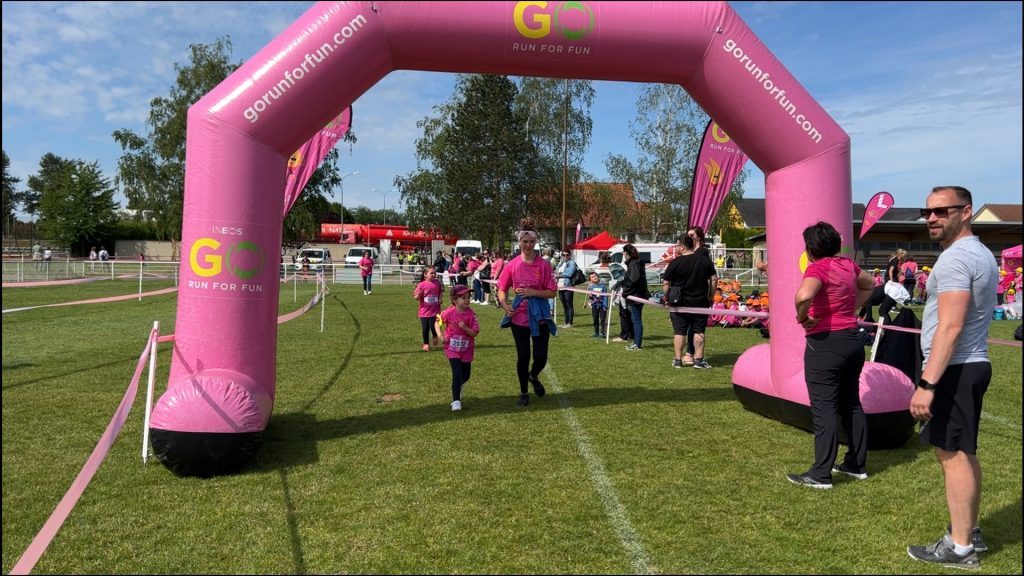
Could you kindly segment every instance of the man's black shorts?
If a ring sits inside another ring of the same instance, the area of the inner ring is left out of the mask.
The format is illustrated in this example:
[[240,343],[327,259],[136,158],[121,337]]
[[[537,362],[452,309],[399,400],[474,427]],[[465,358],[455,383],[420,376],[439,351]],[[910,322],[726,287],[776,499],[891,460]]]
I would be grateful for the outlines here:
[[992,371],[990,362],[973,362],[962,364],[950,365],[938,383],[931,407],[932,419],[923,426],[920,434],[921,442],[950,452],[961,451],[968,454],[975,455],[977,451],[977,442],[983,397],[990,383]]
[[690,326],[693,328],[693,333],[698,334],[702,334],[706,331],[708,316],[704,314],[679,313],[673,312],[670,315],[675,335],[686,335]]

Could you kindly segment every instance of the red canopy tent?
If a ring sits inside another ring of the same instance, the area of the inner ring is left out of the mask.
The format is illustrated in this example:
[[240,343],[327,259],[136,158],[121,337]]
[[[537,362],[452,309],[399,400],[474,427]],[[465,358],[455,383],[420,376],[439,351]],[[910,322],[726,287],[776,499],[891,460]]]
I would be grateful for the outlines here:
[[602,231],[601,233],[583,240],[577,243],[570,245],[568,249],[577,250],[596,250],[600,251],[607,250],[619,242],[619,240],[612,236],[606,231]]

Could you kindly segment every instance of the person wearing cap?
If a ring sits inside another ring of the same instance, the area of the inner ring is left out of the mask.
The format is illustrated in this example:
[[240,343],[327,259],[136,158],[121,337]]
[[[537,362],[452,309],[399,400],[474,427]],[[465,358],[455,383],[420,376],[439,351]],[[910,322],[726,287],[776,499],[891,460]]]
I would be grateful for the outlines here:
[[[516,235],[521,252],[506,263],[498,281],[497,299],[506,316],[502,323],[511,329],[516,346],[517,358],[516,368],[520,387],[520,395],[517,405],[523,408],[529,404],[528,385],[532,384],[536,397],[543,397],[546,391],[538,376],[547,364],[550,335],[557,332],[547,300],[555,298],[557,291],[554,273],[549,263],[543,259],[535,249],[538,237],[530,219],[524,218]],[[533,363],[531,367],[531,342]]]
[[917,300],[920,305],[926,303],[927,297],[927,290],[926,285],[931,268],[927,266],[922,266],[919,270],[917,277]]
[[478,320],[475,313],[470,306],[470,289],[467,285],[458,284],[451,289],[452,305],[441,313],[438,318],[438,325],[443,327],[441,341],[450,365],[452,374],[451,390],[452,396],[451,411],[462,411],[461,395],[463,387],[470,378],[472,361],[474,357],[475,339],[480,329]]

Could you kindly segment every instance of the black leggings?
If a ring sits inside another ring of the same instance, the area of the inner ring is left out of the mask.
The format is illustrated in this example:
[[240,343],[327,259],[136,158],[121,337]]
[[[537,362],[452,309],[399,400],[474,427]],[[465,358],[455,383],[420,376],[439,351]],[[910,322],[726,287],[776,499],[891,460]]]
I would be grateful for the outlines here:
[[449,358],[449,363],[451,367],[452,375],[452,383],[451,385],[453,401],[457,400],[461,400],[461,393],[463,385],[470,379],[471,373],[471,363],[462,361],[458,358]]
[[421,327],[421,332],[423,344],[427,344],[430,342],[429,338],[432,337],[436,339],[437,337],[435,321],[435,316],[429,317],[420,317]]
[[[530,377],[536,378],[545,367],[547,362],[550,333],[546,323],[541,323],[538,336],[532,336],[530,326],[519,326],[512,323],[511,328],[517,351],[517,374],[520,384],[521,394],[528,394],[528,382]],[[533,342],[533,366],[530,370],[530,350],[531,338]]]

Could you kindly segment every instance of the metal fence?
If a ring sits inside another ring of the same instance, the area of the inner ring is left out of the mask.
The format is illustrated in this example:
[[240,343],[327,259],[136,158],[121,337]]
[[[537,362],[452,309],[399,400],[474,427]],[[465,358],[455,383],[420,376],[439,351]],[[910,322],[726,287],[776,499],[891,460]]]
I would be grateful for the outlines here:
[[[171,261],[133,261],[125,260],[95,261],[67,258],[56,260],[42,261],[22,259],[3,259],[2,282],[10,283],[40,282],[96,278],[136,280],[140,283],[151,280],[171,280],[177,286],[180,263]],[[324,265],[297,266],[292,263],[280,264],[278,276],[282,282],[307,283],[315,282],[317,274],[322,271],[326,283],[361,285],[362,279],[358,266],[339,263]],[[413,286],[420,280],[422,266],[406,264],[379,264],[374,267],[372,283],[376,286],[388,285]],[[767,276],[755,268],[718,268],[718,276],[723,279],[739,279],[744,286],[759,287],[767,284]],[[450,283],[443,278],[445,286]]]

